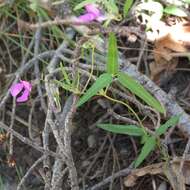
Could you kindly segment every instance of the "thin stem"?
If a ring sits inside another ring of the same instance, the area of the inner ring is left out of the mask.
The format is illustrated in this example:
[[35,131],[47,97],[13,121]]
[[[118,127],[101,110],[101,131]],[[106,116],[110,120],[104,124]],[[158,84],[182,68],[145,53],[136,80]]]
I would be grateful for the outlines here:
[[95,50],[93,46],[92,48],[92,57],[91,61],[92,63],[91,68],[90,75],[82,91],[82,93],[84,93],[92,77],[94,69],[94,50]]
[[134,115],[137,119],[139,123],[139,124],[142,128],[143,129],[145,134],[147,134],[146,130],[142,123],[140,119],[133,109],[127,104],[124,102],[113,98],[105,94],[100,94],[109,100],[115,102],[116,102],[123,105],[129,109]]

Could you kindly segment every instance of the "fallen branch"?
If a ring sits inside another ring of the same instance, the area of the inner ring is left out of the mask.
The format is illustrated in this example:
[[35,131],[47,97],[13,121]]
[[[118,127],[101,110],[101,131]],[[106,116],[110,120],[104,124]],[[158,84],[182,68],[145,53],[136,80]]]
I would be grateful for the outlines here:
[[92,187],[91,187],[86,190],[98,190],[102,188],[104,186],[110,182],[114,179],[121,177],[126,176],[130,173],[132,169],[132,165],[129,166],[129,167],[119,171],[112,175],[104,179],[104,180],[97,184]]
[[20,29],[24,31],[31,30],[35,30],[40,27],[42,28],[46,28],[51,26],[51,28],[54,24],[54,26],[59,25],[68,25],[70,26],[79,25],[77,26],[82,25],[91,25],[89,26],[96,25],[97,27],[98,23],[81,23],[77,22],[76,17],[72,17],[68,19],[67,18],[65,19],[55,18],[54,20],[50,20],[45,22],[37,23],[29,23],[25,21],[18,19],[17,22]]
[[21,190],[21,189],[25,182],[28,176],[30,175],[37,165],[41,163],[45,158],[44,154],[43,156],[41,156],[38,160],[37,159],[31,167],[30,167],[26,173],[22,178],[19,183],[17,187],[17,190]]
[[[14,130],[10,128],[10,127],[6,125],[2,122],[0,122],[0,128],[5,130],[5,131],[10,133],[12,134],[22,142],[25,144],[26,144],[31,147],[32,147],[36,150],[44,154],[45,152],[44,148],[39,146],[38,144],[32,141],[26,137],[24,137],[20,134]],[[54,152],[49,150],[50,151],[46,151],[46,154],[51,156],[55,158],[57,158],[57,157],[61,159],[62,157]]]

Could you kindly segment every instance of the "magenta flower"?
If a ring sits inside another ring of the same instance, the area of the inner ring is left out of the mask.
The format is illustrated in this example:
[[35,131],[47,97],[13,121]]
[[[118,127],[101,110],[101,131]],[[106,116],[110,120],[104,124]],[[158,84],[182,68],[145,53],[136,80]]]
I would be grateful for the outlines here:
[[[16,100],[18,102],[24,102],[28,100],[32,87],[31,83],[30,83],[27,81],[22,81],[22,79],[19,83],[13,84],[10,88],[10,92],[13,97],[17,97]],[[21,95],[18,94],[22,93],[21,94]]]
[[85,6],[86,13],[85,14],[78,17],[77,20],[78,23],[87,23],[91,22],[95,20],[100,22],[106,19],[105,18],[103,15],[102,15],[100,10],[98,9],[96,4],[89,4]]

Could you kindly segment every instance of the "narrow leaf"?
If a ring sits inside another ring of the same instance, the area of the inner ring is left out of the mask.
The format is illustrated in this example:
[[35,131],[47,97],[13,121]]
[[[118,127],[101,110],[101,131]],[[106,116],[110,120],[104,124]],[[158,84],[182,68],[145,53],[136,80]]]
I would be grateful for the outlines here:
[[185,0],[186,3],[190,4],[190,0]]
[[118,14],[119,12],[118,8],[115,2],[116,1],[111,0],[107,1],[108,0],[106,0],[102,1],[102,2],[106,8],[109,13],[114,14]]
[[130,90],[130,91],[143,100],[149,105],[153,107],[155,109],[161,113],[165,113],[165,110],[159,102],[146,90],[145,90],[143,86],[136,81],[131,77],[126,74],[127,73],[120,72],[118,76],[118,79],[121,84]]
[[156,134],[159,136],[165,133],[169,127],[175,126],[179,121],[180,116],[175,116],[171,118],[170,118],[166,123],[162,125],[156,130]]
[[187,14],[185,13],[186,12],[174,5],[170,5],[172,6],[167,6],[164,10],[165,13],[170,14],[176,16],[183,17],[187,17]]
[[86,0],[84,1],[83,1],[75,6],[74,11],[75,11],[82,8],[86,5],[88,4],[95,3],[98,1],[96,0]]
[[133,136],[143,136],[144,134],[144,130],[143,132],[142,128],[138,127],[135,125],[125,125],[109,124],[98,124],[97,126],[101,128],[110,132],[116,133],[119,134],[125,134]]
[[70,91],[72,91],[72,86],[63,82],[56,80],[54,80],[55,84],[56,82],[57,84],[58,85],[64,89]]
[[133,0],[126,0],[124,6],[123,13],[125,18],[128,14],[129,10],[131,7],[133,3]]
[[62,63],[60,65],[62,73],[64,78],[67,83],[67,84],[71,85],[71,83],[69,79],[69,77]]
[[136,160],[135,163],[135,168],[139,166],[150,153],[153,149],[154,150],[156,143],[156,139],[153,137],[149,137],[145,143],[142,149],[141,150],[140,154]]
[[100,78],[97,78],[95,82],[85,93],[80,99],[78,103],[77,102],[77,107],[81,106],[83,104],[87,101],[93,96],[97,94],[100,90],[111,84],[112,80],[112,76],[110,74],[106,73],[103,74],[98,77]]
[[117,40],[114,33],[110,33],[108,43],[108,48],[107,63],[107,73],[109,73],[113,75],[117,74],[118,72],[118,53],[117,44]]

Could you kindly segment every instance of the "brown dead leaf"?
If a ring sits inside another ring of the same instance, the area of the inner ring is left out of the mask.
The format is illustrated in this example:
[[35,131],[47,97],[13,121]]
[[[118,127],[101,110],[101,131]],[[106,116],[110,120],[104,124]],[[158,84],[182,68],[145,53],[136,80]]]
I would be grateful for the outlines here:
[[174,52],[185,53],[189,51],[190,47],[190,23],[184,20],[172,26],[167,25],[161,21],[157,24],[151,33],[147,33],[147,39],[150,41],[154,41],[154,48],[153,52],[154,52],[155,63],[150,66],[151,74],[151,78],[155,81],[157,80],[162,72],[169,68],[169,70],[174,70],[178,63],[178,58],[174,57],[172,57],[172,52]]
[[[151,63],[150,66],[151,75],[151,79],[157,83],[159,83],[161,73],[165,72],[170,73],[174,72],[176,67],[178,63],[178,57],[172,58],[169,56],[172,51],[168,49],[164,49],[165,54],[164,57],[162,53],[162,55],[157,54],[159,53],[154,54],[154,58],[155,62]],[[160,49],[156,49],[155,47],[154,52],[160,52]]]
[[190,184],[190,160],[185,160],[184,163],[181,174],[180,171],[179,173],[180,169],[181,158],[176,158],[169,162],[163,162],[156,164],[149,165],[149,166],[138,169],[133,170],[131,174],[127,176],[124,180],[124,185],[127,187],[131,187],[135,185],[138,178],[148,174],[151,175],[157,175],[155,174],[165,175],[169,181],[171,185],[174,190],[185,190],[185,184]]
[[159,163],[157,164],[153,164],[149,166],[144,167],[140,169],[137,169],[133,170],[131,174],[127,176],[124,180],[124,185],[127,187],[131,187],[135,185],[136,183],[136,181],[138,178],[148,174],[153,175],[157,174],[161,174],[162,172],[162,167],[163,163]]

